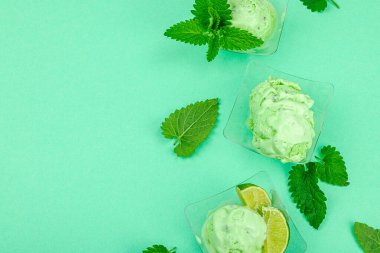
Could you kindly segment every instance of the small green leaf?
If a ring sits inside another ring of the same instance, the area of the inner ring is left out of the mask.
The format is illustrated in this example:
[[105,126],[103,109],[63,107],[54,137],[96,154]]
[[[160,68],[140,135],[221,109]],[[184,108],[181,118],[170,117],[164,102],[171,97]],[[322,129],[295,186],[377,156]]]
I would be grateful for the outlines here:
[[209,7],[213,8],[218,14],[220,18],[220,26],[223,26],[228,25],[232,22],[229,21],[232,19],[230,7],[226,0],[195,0],[194,8],[195,9],[191,11],[195,17],[195,18],[199,20],[200,22],[205,28],[210,26],[210,18]]
[[209,36],[209,35],[206,29],[204,29],[198,21],[194,19],[190,19],[192,20],[189,20],[178,23],[167,29],[164,35],[173,39],[179,41],[195,45],[203,45],[207,44]]
[[325,10],[327,6],[327,1],[325,0],[301,0],[301,1],[303,4],[304,5],[313,12],[321,12]]
[[222,30],[221,42],[221,46],[223,49],[232,50],[239,50],[243,51],[261,46],[263,44],[263,40],[260,39],[253,35],[247,31],[234,27],[223,27]]
[[213,60],[218,54],[220,46],[219,40],[220,40],[218,35],[216,35],[214,36],[209,38],[208,44],[207,59],[209,62]]
[[165,137],[169,139],[176,139],[175,144],[176,146],[174,150],[177,155],[185,157],[189,156],[194,153],[195,149],[199,146],[199,144],[205,140],[215,125],[218,113],[218,98],[207,100],[201,102],[197,102],[175,111],[163,122],[161,128]]
[[357,241],[365,253],[380,253],[380,229],[376,229],[367,225],[363,223],[357,222],[355,222],[354,227],[354,233]]
[[327,6],[327,1],[330,1],[335,7],[339,9],[340,8],[338,4],[333,0],[301,0],[301,1],[303,4],[304,5],[313,12],[321,12],[325,10]]
[[326,203],[326,198],[324,194],[318,186],[318,178],[316,172],[315,163],[311,162],[307,164],[307,171],[305,170],[305,166],[300,164],[293,166],[291,171],[289,173],[289,178],[288,183],[290,192],[294,202],[295,202],[298,209],[304,214],[310,225],[317,229],[318,229],[325,217],[327,208]]
[[168,250],[165,246],[161,245],[154,245],[150,247],[149,247],[142,252],[145,253],[176,253],[176,248],[174,248],[170,250]]
[[322,158],[317,158],[321,161],[316,164],[319,179],[323,181],[332,185],[345,186],[349,185],[348,179],[348,175],[346,169],[345,163],[339,151],[337,151],[335,147],[329,145],[322,147],[321,152]]

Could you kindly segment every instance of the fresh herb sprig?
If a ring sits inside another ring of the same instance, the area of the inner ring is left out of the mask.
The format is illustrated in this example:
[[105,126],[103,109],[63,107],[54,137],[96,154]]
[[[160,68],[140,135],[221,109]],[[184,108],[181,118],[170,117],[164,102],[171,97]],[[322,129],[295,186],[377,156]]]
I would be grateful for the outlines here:
[[325,10],[327,8],[328,2],[332,3],[335,7],[339,9],[341,7],[333,0],[301,0],[301,1],[303,4],[305,6],[310,10],[313,12],[321,12]]
[[176,247],[175,247],[170,250],[164,246],[162,245],[154,245],[150,247],[149,247],[142,252],[145,253],[176,253]]
[[195,45],[208,45],[207,60],[210,62],[217,56],[220,49],[244,51],[261,46],[264,41],[245,30],[231,26],[231,19],[232,19],[230,7],[226,0],[195,0],[194,8],[191,12],[195,17],[192,19],[180,22],[167,29],[164,35],[175,40]]
[[327,199],[325,195],[318,185],[319,180],[323,181],[329,184],[340,186],[348,186],[349,184],[345,163],[340,153],[336,148],[329,145],[330,146],[324,146],[321,150],[321,157],[315,157],[320,161],[316,162],[310,162],[304,165],[300,164],[294,165],[289,173],[288,185],[291,195],[298,209],[304,214],[310,225],[316,229],[318,229],[325,217],[327,209],[326,201]]

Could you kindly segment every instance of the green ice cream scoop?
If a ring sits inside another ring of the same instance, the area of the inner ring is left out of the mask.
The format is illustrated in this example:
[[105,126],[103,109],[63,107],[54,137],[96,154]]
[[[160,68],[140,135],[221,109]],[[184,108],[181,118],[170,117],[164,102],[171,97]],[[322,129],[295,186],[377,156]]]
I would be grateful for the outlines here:
[[225,205],[210,213],[202,229],[202,237],[209,253],[261,253],[266,237],[267,228],[264,219],[259,214],[245,206],[235,205]]
[[249,127],[253,132],[253,137],[252,144],[261,153],[267,156],[279,159],[283,162],[301,162],[306,156],[308,151],[311,147],[315,135],[314,128],[314,117],[313,112],[309,109],[313,106],[314,102],[308,95],[303,94],[298,84],[282,79],[272,79],[270,78],[257,86],[251,93],[250,98],[250,117],[248,123]]
[[232,26],[248,31],[255,36],[262,39],[265,42],[271,35],[274,31],[277,23],[277,17],[275,9],[269,0],[228,0],[232,14],[232,21],[231,19]]

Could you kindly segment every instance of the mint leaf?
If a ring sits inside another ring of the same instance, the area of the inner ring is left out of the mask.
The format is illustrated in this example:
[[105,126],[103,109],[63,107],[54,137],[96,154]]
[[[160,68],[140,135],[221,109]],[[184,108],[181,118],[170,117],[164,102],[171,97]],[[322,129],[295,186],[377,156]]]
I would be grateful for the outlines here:
[[[327,0],[301,0],[301,1],[303,4],[304,5],[313,12],[321,12],[325,10],[327,6]],[[333,0],[330,0],[331,3],[338,8],[340,8],[338,4]]]
[[345,186],[349,185],[348,179],[348,175],[346,169],[345,163],[339,151],[337,151],[335,147],[329,145],[322,147],[321,152],[322,158],[316,158],[321,161],[316,164],[319,179],[323,181],[332,185]]
[[232,18],[231,14],[231,10],[229,9],[230,5],[227,2],[227,0],[195,0],[194,8],[195,9],[191,11],[195,18],[199,20],[204,27],[209,27],[210,25],[210,20],[209,7],[213,8],[218,14],[220,18],[220,25],[222,26],[229,25]]
[[209,7],[208,10],[210,18],[209,30],[212,30],[219,29],[220,23],[220,17],[217,11],[211,7]]
[[363,223],[358,222],[354,222],[354,233],[357,241],[365,253],[380,253],[380,229],[376,229],[367,225]]
[[244,51],[253,48],[261,46],[264,42],[262,40],[254,36],[250,33],[247,31],[238,28],[232,27],[224,27],[220,30],[222,30],[222,34],[221,43],[222,48],[229,50],[239,50]]
[[165,31],[164,35],[173,39],[179,41],[195,45],[206,45],[209,37],[207,30],[202,26],[198,20],[192,19],[191,20],[183,21],[174,25]]
[[303,4],[304,5],[313,12],[321,12],[325,10],[327,6],[327,4],[326,0],[301,0],[301,1]]
[[[220,48],[243,51],[260,46],[264,43],[261,39],[254,36],[247,31],[234,27],[230,27],[232,18],[232,12],[229,7],[228,0],[195,0],[194,8],[191,12],[195,15],[194,19],[185,21],[178,23],[167,29],[164,35],[173,39],[179,41],[195,45],[203,45],[208,44],[207,60],[212,61],[217,55]],[[241,4],[242,7],[246,8],[244,1]]]
[[220,39],[218,35],[216,35],[211,37],[210,36],[208,43],[207,59],[209,62],[213,60],[218,54],[220,46],[219,41]]
[[142,252],[145,253],[176,253],[176,248],[174,248],[170,250],[168,250],[165,246],[161,245],[154,245],[150,247],[149,247]]
[[215,98],[191,104],[172,113],[162,124],[161,128],[164,136],[169,139],[176,139],[174,145],[176,145],[174,151],[178,156],[187,157],[194,153],[199,144],[205,140],[211,131],[215,124],[218,113],[218,99]]
[[291,171],[289,173],[289,178],[288,182],[289,190],[293,199],[296,204],[297,208],[304,214],[310,225],[317,229],[318,229],[325,217],[327,208],[326,203],[326,198],[324,194],[318,186],[318,178],[316,172],[315,163],[311,162],[307,164],[306,163],[307,171],[305,170],[305,166],[300,164],[293,166]]

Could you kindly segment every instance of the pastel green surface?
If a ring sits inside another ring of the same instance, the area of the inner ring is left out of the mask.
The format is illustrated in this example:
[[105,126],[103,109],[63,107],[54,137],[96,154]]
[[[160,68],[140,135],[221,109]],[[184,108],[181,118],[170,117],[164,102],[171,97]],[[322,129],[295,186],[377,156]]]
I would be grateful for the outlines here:
[[[155,242],[178,247],[178,253],[200,252],[183,215],[184,206],[236,184],[261,169],[269,172],[280,195],[308,245],[308,252],[361,252],[352,234],[353,221],[358,220],[380,228],[379,163],[380,86],[378,79],[380,68],[380,25],[378,18],[380,7],[377,1],[340,1],[341,10],[331,7],[323,14],[312,14],[300,2],[291,0],[279,48],[275,55],[258,57],[222,51],[212,64],[205,60],[206,47],[194,47],[165,38],[162,33],[174,23],[191,17],[190,11],[193,1],[57,0],[1,0],[0,8],[0,252],[47,252],[138,253]],[[335,94],[319,143],[336,145],[346,159],[351,184],[347,189],[320,184],[328,199],[327,217],[318,231],[312,229],[290,200],[286,183],[289,166],[246,150],[225,140],[222,132],[242,79],[246,64],[251,58],[284,71],[308,78],[335,83]],[[160,134],[160,124],[173,110],[195,101],[215,97],[221,98],[220,115],[216,128],[194,156],[188,159],[177,158],[172,150],[172,144]]]

